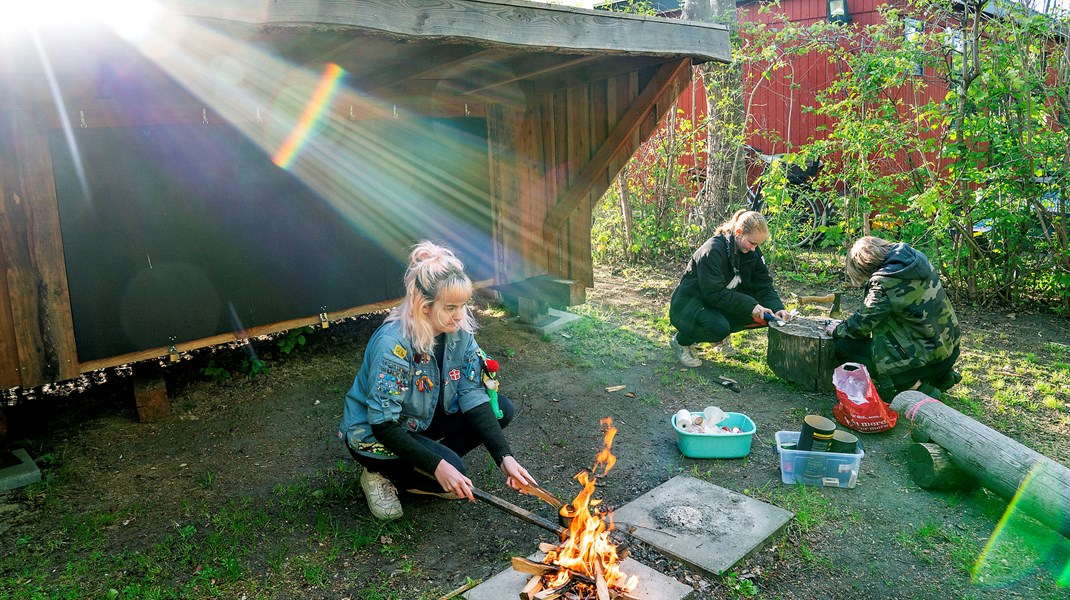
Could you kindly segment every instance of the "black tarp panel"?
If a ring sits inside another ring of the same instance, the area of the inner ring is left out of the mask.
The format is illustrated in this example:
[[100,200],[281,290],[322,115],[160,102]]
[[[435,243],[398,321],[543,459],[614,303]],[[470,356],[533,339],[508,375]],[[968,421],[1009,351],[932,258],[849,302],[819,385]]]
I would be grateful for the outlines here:
[[[83,362],[371,303],[399,296],[407,249],[420,238],[444,241],[458,251],[475,280],[492,276],[491,214],[488,207],[485,121],[476,118],[422,123],[377,122],[334,136],[337,179],[353,183],[325,200],[315,182],[303,182],[289,171],[274,166],[268,155],[226,124],[74,129],[74,151],[61,130],[53,133],[51,142],[65,256],[79,360]],[[361,136],[362,144],[352,144],[352,136]],[[320,136],[328,144],[332,135]]]

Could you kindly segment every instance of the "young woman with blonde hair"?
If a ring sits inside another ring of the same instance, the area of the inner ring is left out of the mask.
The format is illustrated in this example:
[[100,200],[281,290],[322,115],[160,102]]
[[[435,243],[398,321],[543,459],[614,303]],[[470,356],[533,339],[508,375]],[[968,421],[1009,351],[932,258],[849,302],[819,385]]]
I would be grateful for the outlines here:
[[364,467],[360,480],[369,508],[376,519],[396,519],[404,514],[396,491],[398,487],[412,493],[474,500],[462,455],[483,444],[514,489],[536,481],[515,459],[502,431],[516,412],[505,396],[497,396],[500,418],[495,414],[481,376],[489,360],[474,340],[475,321],[467,306],[472,294],[472,282],[464,272],[464,264],[448,249],[425,240],[413,248],[404,278],[405,296],[369,340],[361,367],[346,398],[339,434],[352,456]]
[[719,228],[692,256],[670,302],[670,322],[678,330],[669,343],[682,365],[689,367],[699,367],[703,362],[695,355],[693,346],[700,342],[713,342],[724,355],[734,353],[729,337],[731,333],[747,328],[765,325],[764,315],[771,312],[779,319],[787,321],[791,318],[775,290],[759,246],[769,238],[768,224],[764,216],[755,211],[739,210]]

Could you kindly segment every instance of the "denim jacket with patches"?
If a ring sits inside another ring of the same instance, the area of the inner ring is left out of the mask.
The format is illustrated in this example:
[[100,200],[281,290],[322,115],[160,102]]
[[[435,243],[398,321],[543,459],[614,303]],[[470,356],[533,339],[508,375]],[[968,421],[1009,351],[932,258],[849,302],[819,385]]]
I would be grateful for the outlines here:
[[404,337],[400,322],[390,320],[378,328],[368,343],[361,366],[345,399],[344,412],[339,432],[354,450],[376,443],[370,425],[396,421],[410,431],[419,432],[427,429],[434,415],[440,387],[444,386],[444,411],[448,414],[467,411],[490,400],[481,382],[481,364],[478,347],[472,334],[462,330],[446,334],[442,372],[438,371],[437,360],[430,354],[416,354],[409,339]]

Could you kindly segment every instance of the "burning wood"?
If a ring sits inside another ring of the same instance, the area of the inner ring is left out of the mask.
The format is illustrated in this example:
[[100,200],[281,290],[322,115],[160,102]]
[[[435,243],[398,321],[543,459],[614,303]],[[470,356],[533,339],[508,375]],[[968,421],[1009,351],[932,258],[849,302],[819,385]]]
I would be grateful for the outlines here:
[[617,546],[609,538],[609,532],[613,530],[611,514],[600,507],[601,500],[592,498],[597,480],[609,472],[617,460],[610,450],[617,429],[612,426],[612,420],[607,418],[600,422],[606,430],[603,447],[590,471],[582,471],[575,476],[583,487],[573,501],[561,509],[562,516],[570,520],[569,529],[560,545],[539,544],[546,555],[541,563],[516,556],[511,561],[514,570],[535,575],[524,588],[520,595],[523,600],[558,598],[581,600],[625,600],[633,597],[629,595],[639,584],[638,577],[625,575],[620,569],[619,564],[623,557]]

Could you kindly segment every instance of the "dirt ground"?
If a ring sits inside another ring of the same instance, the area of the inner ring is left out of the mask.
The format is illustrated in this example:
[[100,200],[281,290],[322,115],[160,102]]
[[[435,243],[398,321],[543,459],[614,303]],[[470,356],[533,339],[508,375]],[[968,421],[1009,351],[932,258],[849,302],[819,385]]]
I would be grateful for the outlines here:
[[[862,438],[866,454],[855,490],[796,488],[781,484],[777,457],[771,448],[774,431],[797,430],[805,413],[831,414],[831,395],[802,392],[753,364],[764,354],[765,331],[743,334],[743,358],[712,358],[691,373],[679,369],[665,345],[664,310],[676,278],[673,272],[633,274],[600,269],[580,323],[546,337],[524,330],[500,310],[482,311],[479,341],[502,365],[502,388],[519,410],[507,433],[518,459],[549,489],[569,498],[578,490],[573,475],[590,464],[601,443],[598,419],[611,416],[619,430],[613,449],[619,462],[598,488],[608,506],[622,505],[678,474],[688,472],[719,485],[786,507],[800,515],[772,544],[736,567],[727,578],[703,576],[640,546],[634,556],[696,588],[695,597],[835,598],[1058,597],[1053,571],[1068,563],[1065,543],[1035,557],[1011,550],[992,559],[975,582],[966,571],[991,535],[1006,503],[984,490],[964,494],[930,493],[913,484],[905,466],[908,427]],[[240,374],[219,383],[202,374],[209,356],[204,352],[167,369],[172,415],[154,423],[137,423],[127,376],[65,398],[43,397],[6,408],[15,443],[56,471],[53,485],[36,496],[17,491],[0,495],[0,535],[3,539],[49,540],[58,534],[57,514],[116,514],[118,518],[103,529],[108,547],[139,551],[237,501],[263,505],[293,484],[318,501],[302,507],[278,559],[294,561],[315,549],[319,519],[331,519],[341,527],[369,520],[351,460],[336,437],[343,397],[358,367],[364,344],[383,315],[343,322],[309,336],[309,344],[283,356],[271,341],[255,344],[272,371],[250,379]],[[471,579],[484,579],[508,567],[510,556],[529,554],[552,535],[485,505],[403,496],[406,519],[379,542],[401,550],[383,553],[372,546],[322,559],[328,574],[314,583],[272,563],[270,551],[252,554],[240,580],[222,588],[223,597],[336,598],[432,598]],[[681,407],[699,410],[709,404],[750,415],[759,428],[749,458],[736,460],[691,460],[680,456],[668,420]],[[1036,347],[1038,338],[1070,343],[1070,325],[1065,318],[1040,313],[1016,315],[1014,320],[960,308],[967,348],[973,331],[999,331],[1009,348]],[[1070,460],[1065,418],[1008,433],[1066,465]],[[510,492],[481,449],[467,457],[475,484],[538,513],[553,516],[539,501]],[[737,379],[744,390],[738,395],[709,382],[717,374]],[[195,574],[169,568],[160,574],[179,586]],[[732,523],[714,526],[726,544],[732,543]],[[340,482],[346,493],[323,500],[323,490]],[[63,570],[64,558],[51,557],[56,569]],[[10,585],[17,574],[0,573]],[[229,364],[220,353],[213,364]],[[34,584],[48,591],[48,580]]]

